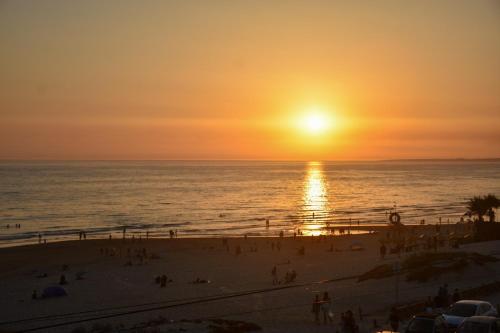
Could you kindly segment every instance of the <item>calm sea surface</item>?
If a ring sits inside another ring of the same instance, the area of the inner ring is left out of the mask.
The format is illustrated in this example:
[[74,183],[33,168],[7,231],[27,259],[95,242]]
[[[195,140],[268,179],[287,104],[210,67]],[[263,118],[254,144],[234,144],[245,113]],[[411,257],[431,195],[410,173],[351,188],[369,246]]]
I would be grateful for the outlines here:
[[[180,161],[124,162],[0,162],[0,247],[37,242],[39,232],[49,241],[77,238],[79,230],[86,230],[88,238],[113,236],[120,237],[123,226],[127,226],[127,234],[144,235],[147,230],[151,236],[166,237],[169,230],[178,230],[179,237],[197,237],[211,235],[275,235],[281,230],[292,233],[297,227],[310,234],[319,233],[326,222],[334,224],[365,223],[387,223],[386,212],[396,204],[404,223],[413,223],[425,219],[427,223],[436,223],[441,216],[444,221],[456,222],[465,211],[464,200],[473,195],[492,193],[500,196],[500,162],[361,162],[357,163],[337,162],[184,162]],[[266,230],[265,219],[270,219],[270,227]],[[21,228],[14,228],[14,224],[21,224]]]

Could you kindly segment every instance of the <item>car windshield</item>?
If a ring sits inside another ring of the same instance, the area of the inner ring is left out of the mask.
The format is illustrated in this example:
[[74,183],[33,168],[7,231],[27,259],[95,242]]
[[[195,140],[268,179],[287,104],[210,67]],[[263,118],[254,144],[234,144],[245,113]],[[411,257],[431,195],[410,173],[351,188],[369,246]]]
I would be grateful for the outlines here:
[[454,316],[465,317],[470,317],[474,315],[475,315],[476,311],[477,305],[472,304],[460,303],[456,303],[451,306],[451,307],[446,313],[446,314]]
[[489,333],[489,325],[485,323],[471,322],[464,322],[461,326],[458,331],[460,333]]
[[433,332],[434,320],[426,318],[414,318],[410,323],[406,331],[406,332],[411,333],[431,333]]

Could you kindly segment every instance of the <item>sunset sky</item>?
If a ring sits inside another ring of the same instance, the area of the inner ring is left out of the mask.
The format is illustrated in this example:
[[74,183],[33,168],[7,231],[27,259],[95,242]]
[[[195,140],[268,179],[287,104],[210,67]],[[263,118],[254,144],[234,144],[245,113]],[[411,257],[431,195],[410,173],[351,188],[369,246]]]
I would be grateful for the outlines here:
[[259,159],[282,160],[341,160],[407,158],[473,158],[500,157],[500,2],[495,0],[337,1],[192,1],[188,0],[172,1],[10,1],[0,0],[0,159]]

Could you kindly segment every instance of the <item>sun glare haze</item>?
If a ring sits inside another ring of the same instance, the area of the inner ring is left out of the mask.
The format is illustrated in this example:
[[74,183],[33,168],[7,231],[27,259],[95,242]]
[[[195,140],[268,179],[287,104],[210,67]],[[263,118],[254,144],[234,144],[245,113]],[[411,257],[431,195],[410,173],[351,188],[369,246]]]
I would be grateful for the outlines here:
[[331,116],[323,112],[319,109],[313,109],[307,113],[304,117],[304,122],[305,130],[311,134],[315,134],[316,135],[321,134],[331,129],[332,123]]

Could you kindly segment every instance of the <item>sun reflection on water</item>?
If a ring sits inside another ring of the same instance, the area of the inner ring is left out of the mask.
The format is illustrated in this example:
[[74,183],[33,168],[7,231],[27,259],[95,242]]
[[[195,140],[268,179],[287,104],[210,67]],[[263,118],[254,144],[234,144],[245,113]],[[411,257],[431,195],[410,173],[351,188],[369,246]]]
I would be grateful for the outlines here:
[[328,212],[328,199],[326,182],[323,170],[323,165],[319,162],[310,162],[307,167],[307,173],[304,185],[304,193],[303,198],[304,204],[303,209],[306,216],[305,216],[301,230],[306,235],[313,235],[315,236],[326,233],[324,228]]

